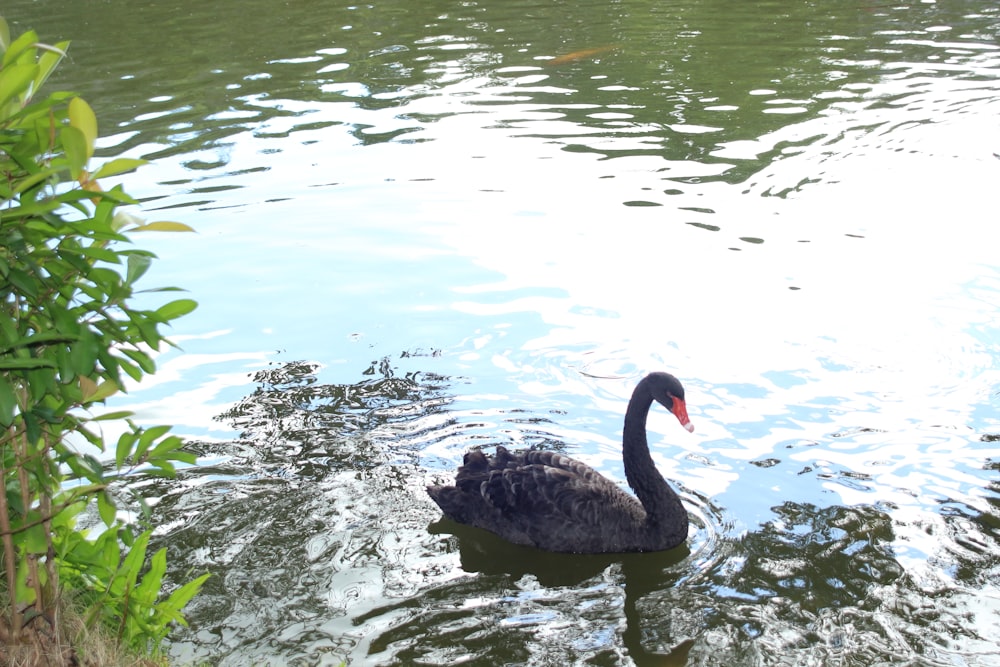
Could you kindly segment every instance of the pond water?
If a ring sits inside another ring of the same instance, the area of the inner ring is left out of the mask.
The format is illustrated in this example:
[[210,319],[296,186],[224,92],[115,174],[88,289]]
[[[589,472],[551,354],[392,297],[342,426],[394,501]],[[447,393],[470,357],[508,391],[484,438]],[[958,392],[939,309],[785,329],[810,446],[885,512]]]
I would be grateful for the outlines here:
[[[113,401],[147,424],[171,423],[189,439],[200,461],[173,480],[138,479],[127,490],[153,505],[176,583],[205,570],[213,574],[172,640],[176,664],[241,664],[1000,665],[1000,229],[1000,7],[990,0],[778,2],[512,1],[327,3],[285,2],[62,3],[8,0],[3,11],[17,33],[34,27],[45,41],[74,40],[55,86],[81,91],[101,121],[101,159],[124,155],[153,161],[123,181],[150,219],[182,220],[199,233],[135,238],[162,258],[145,279],[148,286],[181,285],[202,305],[176,325],[155,377]],[[667,553],[609,556],[545,555],[442,520],[422,487],[448,478],[471,446],[559,448],[623,484],[619,432],[634,382],[651,370],[671,370],[686,384],[692,436],[662,409],[648,423],[656,463],[681,494],[693,522],[688,544]]]

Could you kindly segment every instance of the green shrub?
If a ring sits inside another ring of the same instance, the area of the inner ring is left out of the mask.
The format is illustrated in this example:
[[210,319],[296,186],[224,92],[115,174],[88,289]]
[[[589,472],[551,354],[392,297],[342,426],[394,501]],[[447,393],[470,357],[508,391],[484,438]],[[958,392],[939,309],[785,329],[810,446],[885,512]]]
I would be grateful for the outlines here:
[[[155,655],[172,622],[184,622],[181,610],[207,578],[206,574],[162,597],[160,589],[166,566],[165,549],[154,554],[142,577],[150,531],[137,535],[119,518],[111,488],[122,476],[139,469],[144,474],[173,475],[176,462],[193,463],[194,458],[166,426],[139,428],[124,411],[94,416],[91,409],[122,389],[125,376],[136,381],[156,370],[151,354],[166,342],[159,328],[196,307],[190,299],[175,299],[152,311],[131,306],[136,282],[151,264],[152,253],[128,246],[128,233],[151,230],[182,231],[190,228],[175,222],[146,223],[120,208],[135,203],[118,185],[105,191],[97,181],[129,172],[144,162],[130,158],[111,159],[91,173],[89,167],[97,137],[97,120],[87,102],[70,93],[56,92],[37,102],[35,95],[66,53],[68,42],[44,46],[31,31],[11,41],[7,24],[0,18],[0,365],[0,474],[5,492],[0,494],[0,569],[11,600],[6,630],[14,639],[40,616],[58,633],[58,599],[63,586],[81,594],[88,604],[87,618],[111,624],[120,641]],[[108,452],[99,430],[101,420],[126,420],[127,430]],[[91,537],[77,525],[78,515],[94,505],[104,524],[103,533]],[[97,456],[114,453],[114,466],[105,466]]]

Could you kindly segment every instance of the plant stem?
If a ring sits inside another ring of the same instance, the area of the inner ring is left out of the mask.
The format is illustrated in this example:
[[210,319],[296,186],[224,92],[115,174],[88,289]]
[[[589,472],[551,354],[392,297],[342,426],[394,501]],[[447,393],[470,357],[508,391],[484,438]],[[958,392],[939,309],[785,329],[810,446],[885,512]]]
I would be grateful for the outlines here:
[[[10,603],[10,621],[12,630],[11,637],[18,637],[22,626],[22,619],[17,610],[17,604],[15,592],[16,588],[16,564],[13,540],[13,535],[11,531],[10,515],[5,488],[0,495],[0,528],[3,532],[2,539],[4,554],[4,566],[6,574]],[[0,450],[0,479],[7,480],[7,473],[4,464],[4,456]],[[14,431],[12,426],[8,431]]]

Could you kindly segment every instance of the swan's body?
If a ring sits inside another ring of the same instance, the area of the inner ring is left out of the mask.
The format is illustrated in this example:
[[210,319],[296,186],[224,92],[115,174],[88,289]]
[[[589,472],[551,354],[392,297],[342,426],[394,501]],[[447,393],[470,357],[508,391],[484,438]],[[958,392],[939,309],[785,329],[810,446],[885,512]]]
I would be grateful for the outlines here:
[[584,553],[611,553],[666,550],[681,544],[688,535],[688,516],[680,500],[660,474],[651,458],[646,437],[646,417],[654,399],[668,408],[689,431],[694,429],[687,416],[683,387],[677,379],[666,373],[652,373],[639,382],[628,405],[623,434],[623,458],[626,477],[636,496],[631,495],[587,465],[559,453],[533,450],[511,452],[500,445],[492,458],[475,449],[466,454],[453,486],[431,486],[426,490],[448,518],[487,530],[513,543],[532,546],[549,551]]

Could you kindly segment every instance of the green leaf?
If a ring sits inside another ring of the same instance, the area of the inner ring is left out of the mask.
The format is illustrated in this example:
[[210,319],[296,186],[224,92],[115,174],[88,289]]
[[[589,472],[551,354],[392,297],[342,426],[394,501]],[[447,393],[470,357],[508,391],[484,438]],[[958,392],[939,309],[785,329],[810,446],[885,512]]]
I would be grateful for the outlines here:
[[93,259],[110,263],[121,263],[117,252],[95,245],[80,248],[80,254]]
[[[81,394],[81,403],[86,403],[90,401],[90,397],[97,392],[97,383],[85,376],[78,376],[78,382]],[[60,360],[60,374],[64,377],[68,376],[72,374],[72,369],[64,367]]]
[[89,159],[87,140],[86,136],[79,128],[73,127],[63,127],[60,131],[60,137],[65,154],[68,161],[71,174],[74,179],[78,179]]
[[[29,189],[58,175],[60,169],[53,167],[51,168],[43,169],[19,181],[14,189],[14,194],[21,194],[29,190]],[[23,201],[20,209],[15,209],[16,217],[21,218],[34,214],[36,211],[45,212],[56,207],[57,202],[44,202],[34,208],[25,206]]]
[[83,403],[90,403],[102,401],[120,391],[117,384],[109,379],[98,384],[84,376],[79,376],[82,391],[83,389]]
[[[28,528],[25,532],[25,536],[24,546],[28,553],[37,554],[46,553],[48,545],[47,534],[42,524],[38,524]],[[33,520],[38,520],[37,513],[33,512],[27,516]]]
[[32,298],[38,297],[38,282],[32,274],[12,267],[8,275],[9,280],[22,294]]
[[25,439],[30,443],[35,443],[41,438],[41,427],[33,411],[28,411],[22,414],[25,430]]
[[10,45],[10,36],[9,27],[6,21],[0,15],[0,53],[5,53],[8,49]]
[[[57,366],[56,370],[60,378],[68,381],[75,376],[72,367],[71,357],[69,348],[63,345],[59,345],[50,352],[50,355],[54,354]],[[82,393],[86,393],[87,386],[81,381],[80,388]]]
[[86,425],[91,419],[81,416],[79,419],[78,424],[74,427],[77,433],[92,445],[101,451],[105,451],[105,444],[103,438],[92,430],[88,429]]
[[56,368],[56,364],[53,360],[44,358],[0,358],[0,370],[21,370],[45,368]]
[[173,287],[162,287],[160,288],[151,288],[147,289],[137,290],[136,293],[148,293],[171,292],[186,292],[189,291],[181,288]]
[[172,452],[170,458],[173,460],[191,465],[195,465],[197,462],[197,455],[192,452],[184,450],[177,450]]
[[157,318],[165,322],[182,316],[191,312],[197,308],[197,302],[190,299],[180,299],[168,303],[157,309],[156,314]]
[[6,50],[3,57],[2,64],[5,68],[12,63],[27,50],[32,49],[34,44],[38,41],[37,32],[30,30],[24,33],[14,40]]
[[123,410],[102,414],[91,418],[90,421],[101,421],[116,420],[130,417],[134,414],[132,411]]
[[134,432],[129,431],[121,434],[118,440],[116,451],[116,468],[121,469],[129,455],[132,453],[134,445],[137,439],[138,434]]
[[[56,343],[69,343],[76,340],[76,336],[70,336],[65,333],[57,332],[43,332],[33,334],[28,337],[19,339],[1,348],[0,352],[7,352],[11,350],[28,347],[29,348]],[[9,332],[4,331],[9,336]]]
[[0,71],[0,108],[16,97],[27,96],[40,68],[34,64],[17,64],[15,65],[5,65]]
[[160,231],[183,232],[195,232],[193,228],[183,223],[168,221],[158,221],[153,223],[142,224],[129,230],[130,232],[145,231]]
[[149,267],[151,266],[152,258],[145,255],[129,254],[127,261],[127,266],[126,283],[130,285],[134,284],[141,276],[145,274]]
[[153,607],[158,596],[166,569],[166,547],[158,549],[151,559],[150,567],[143,576],[140,584],[135,588],[133,596],[144,608],[148,609]]
[[120,388],[116,382],[110,380],[106,380],[98,384],[97,391],[89,398],[93,402],[102,401],[119,392]]
[[70,358],[74,372],[80,376],[90,376],[94,371],[98,354],[99,342],[97,337],[88,328],[84,327],[80,332],[79,338],[71,347]]
[[125,558],[119,571],[119,575],[124,575],[125,581],[127,581],[129,590],[134,587],[138,574],[145,559],[146,549],[151,535],[151,531],[144,531],[141,535],[137,537]]
[[117,366],[135,381],[141,381],[144,372],[137,366],[123,359],[116,359]]
[[113,502],[105,490],[97,494],[97,501],[99,513],[102,520],[106,526],[111,527],[115,521],[117,514],[117,510]]
[[124,191],[120,185],[116,185],[115,187],[101,192],[100,196],[116,204],[131,205],[135,205],[139,203]]
[[0,427],[8,428],[13,424],[17,405],[16,395],[6,374],[0,374]]
[[[125,348],[120,350],[122,354],[124,354],[136,363],[143,373],[152,374],[155,372],[155,364],[151,358],[145,353],[139,350]],[[141,378],[141,372],[138,377],[132,376],[137,380]],[[129,372],[127,368],[125,372]],[[122,368],[125,368],[124,363]]]
[[91,107],[81,97],[75,97],[69,102],[68,111],[70,126],[79,130],[82,134],[85,140],[86,159],[83,164],[93,155],[96,140],[98,136],[97,119]]
[[128,158],[116,158],[103,165],[91,176],[96,179],[105,178],[133,171],[141,166],[148,164],[147,160]]
[[39,90],[59,63],[66,55],[66,51],[70,43],[69,41],[58,42],[55,46],[43,45],[39,45],[44,51],[38,58],[39,72],[34,81],[34,90]]
[[211,575],[206,573],[189,582],[172,592],[170,596],[160,606],[166,611],[177,613],[171,619],[186,626],[187,624],[180,612],[200,590],[202,586]]
[[99,546],[102,551],[101,561],[109,567],[117,569],[120,559],[121,548],[118,542],[115,531],[108,530],[101,534],[96,542],[95,546]]
[[88,454],[80,455],[75,453],[64,459],[64,463],[71,469],[75,476],[73,479],[85,479],[97,484],[103,483],[104,478],[104,474],[103,466],[99,460],[93,456]]
[[157,462],[155,467],[148,468],[143,470],[143,474],[151,477],[172,478],[176,477],[176,469],[170,462],[161,460]]
[[35,602],[37,596],[34,588],[27,583],[28,577],[27,559],[22,559],[19,564],[17,573],[15,599],[23,605],[29,605]]
[[140,435],[138,444],[136,447],[133,455],[137,461],[144,461],[146,452],[149,450],[154,441],[164,435],[170,430],[171,426],[156,426],[143,430]]
[[132,213],[131,211],[119,209],[115,211],[111,223],[111,227],[116,231],[124,232],[125,231],[131,231],[145,222],[145,219]]
[[92,268],[88,273],[88,278],[104,291],[106,295],[111,293],[117,287],[121,284],[121,275],[117,272],[111,269],[105,268]]
[[170,436],[158,444],[153,450],[149,452],[147,459],[153,465],[161,466],[169,460],[178,461],[190,464],[194,464],[197,460],[195,455],[190,452],[183,451],[184,440],[177,436]]
[[155,313],[144,311],[138,311],[130,310],[127,314],[135,329],[129,329],[128,334],[133,341],[136,332],[141,339],[145,343],[153,350],[158,349],[159,343],[164,339],[157,327],[159,321],[155,319]]
[[118,537],[127,548],[131,548],[135,541],[136,537],[131,525],[122,525],[118,532]]

